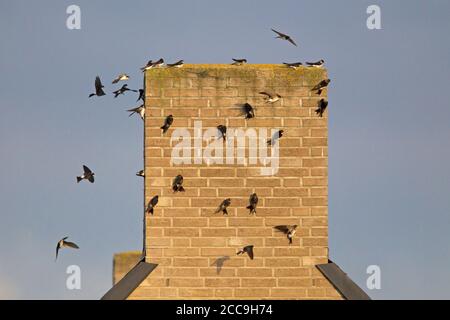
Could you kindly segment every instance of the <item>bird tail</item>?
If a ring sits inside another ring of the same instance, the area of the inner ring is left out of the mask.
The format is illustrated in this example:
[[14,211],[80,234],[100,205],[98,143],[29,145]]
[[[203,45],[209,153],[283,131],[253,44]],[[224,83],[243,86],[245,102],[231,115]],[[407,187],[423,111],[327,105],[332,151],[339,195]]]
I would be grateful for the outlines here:
[[166,125],[165,125],[160,128],[164,131],[162,132],[165,133],[167,132],[169,127]]
[[288,237],[289,241],[289,244],[292,244],[293,240],[292,241],[292,237]]
[[180,186],[178,189],[179,192],[185,192],[185,190],[183,186]]
[[79,176],[77,176],[77,183],[81,182],[82,180],[83,179]]
[[93,93],[89,95],[89,99],[90,98],[96,95],[97,94]]
[[152,206],[151,208],[149,208],[147,209],[147,213],[151,214],[152,216],[154,212],[154,210]]
[[115,84],[119,82],[119,81],[120,80],[116,79],[112,81],[112,84]]
[[229,215],[228,214],[227,208],[224,208],[223,210],[223,214],[225,215]]
[[239,251],[235,254],[239,255],[244,253],[244,251],[242,250]]

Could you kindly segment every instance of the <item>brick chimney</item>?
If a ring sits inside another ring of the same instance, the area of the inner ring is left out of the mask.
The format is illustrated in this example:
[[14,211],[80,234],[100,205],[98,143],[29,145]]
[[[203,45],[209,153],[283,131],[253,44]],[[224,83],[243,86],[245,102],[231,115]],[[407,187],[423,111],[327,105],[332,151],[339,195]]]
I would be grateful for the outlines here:
[[[159,202],[152,215],[147,215],[145,222],[145,261],[159,265],[128,298],[135,299],[325,299],[338,299],[342,296],[315,266],[328,263],[328,186],[327,111],[321,119],[315,113],[319,100],[326,97],[326,89],[319,95],[311,89],[327,76],[326,69],[301,67],[296,70],[279,65],[186,65],[182,68],[156,68],[145,73],[145,202],[159,194]],[[279,141],[279,148],[267,148],[268,156],[277,149],[279,154],[277,167],[274,158],[263,159],[265,140],[278,130],[285,130]],[[217,132],[217,125],[226,125],[228,129],[227,141],[207,140],[202,136]],[[278,225],[298,225],[297,232],[291,245],[285,235],[273,228]],[[255,108],[255,119],[245,119],[239,107],[247,102]],[[257,193],[259,200],[255,215],[250,215],[247,207],[251,193]],[[172,181],[178,175],[183,175],[185,192],[172,192]],[[237,250],[246,245],[254,245],[254,261],[246,255],[236,255]],[[279,94],[283,98],[272,104],[264,101],[261,91]],[[231,198],[228,215],[214,212],[225,198]],[[168,115],[173,115],[174,123],[164,135],[160,128]],[[233,131],[248,134],[245,140],[233,139]],[[227,256],[220,271],[215,262]],[[208,163],[208,154],[214,154],[213,163]],[[223,154],[213,148],[223,145]]]

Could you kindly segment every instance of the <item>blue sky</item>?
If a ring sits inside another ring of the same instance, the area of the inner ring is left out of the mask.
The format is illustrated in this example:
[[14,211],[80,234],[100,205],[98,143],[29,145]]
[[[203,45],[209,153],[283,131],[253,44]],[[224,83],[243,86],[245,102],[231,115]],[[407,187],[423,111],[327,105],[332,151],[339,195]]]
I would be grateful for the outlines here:
[[[168,61],[182,59],[190,63],[229,63],[232,57],[245,57],[252,63],[273,63],[325,59],[332,83],[329,92],[330,256],[364,289],[367,265],[380,265],[382,273],[382,289],[367,292],[374,298],[384,299],[450,298],[450,196],[449,103],[445,96],[450,78],[450,44],[448,39],[450,3],[446,1],[365,1],[357,0],[335,1],[138,1],[48,1],[0,0],[0,164],[0,192],[1,212],[0,235],[0,298],[45,299],[97,299],[111,287],[112,255],[117,252],[141,248],[141,210],[143,191],[142,180],[133,175],[142,167],[142,123],[136,118],[128,118],[124,110],[135,106],[135,95],[88,100],[95,76],[99,73],[111,92],[109,83],[118,73],[127,72],[132,78],[128,83],[131,88],[142,87],[142,77],[137,69],[149,59],[163,57]],[[73,263],[82,268],[82,291],[68,291],[65,287],[65,268]],[[55,241],[67,235],[81,246],[81,251],[62,254],[58,263],[54,263]],[[382,31],[366,29],[366,7],[377,3],[382,9]],[[81,30],[68,30],[66,8],[72,4],[80,5],[82,14]],[[97,180],[95,184],[76,185],[75,176],[80,173],[82,163],[95,169]],[[301,45],[297,48],[273,39],[272,27],[289,33]]]

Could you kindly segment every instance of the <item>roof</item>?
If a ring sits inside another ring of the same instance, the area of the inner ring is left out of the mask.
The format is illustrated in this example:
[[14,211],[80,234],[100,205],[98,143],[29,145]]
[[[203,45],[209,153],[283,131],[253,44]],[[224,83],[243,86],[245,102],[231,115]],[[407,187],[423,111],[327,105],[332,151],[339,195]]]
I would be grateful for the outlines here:
[[143,260],[141,260],[116,284],[100,299],[103,300],[123,300],[127,299],[130,294],[137,288],[158,265],[156,264],[148,263]]
[[319,270],[344,298],[348,300],[372,300],[356,283],[352,281],[344,271],[339,268],[340,267],[330,260],[329,263],[325,264],[315,265]]

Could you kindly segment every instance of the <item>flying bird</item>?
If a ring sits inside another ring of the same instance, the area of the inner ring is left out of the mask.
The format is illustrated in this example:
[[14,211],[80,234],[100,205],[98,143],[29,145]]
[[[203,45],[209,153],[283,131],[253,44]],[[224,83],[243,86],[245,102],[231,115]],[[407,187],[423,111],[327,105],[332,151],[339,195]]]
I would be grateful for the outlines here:
[[128,75],[126,74],[121,74],[111,82],[113,83],[111,84],[115,84],[119,82],[120,81],[125,81],[130,79]]
[[231,60],[235,61],[231,64],[233,65],[238,66],[240,66],[247,63],[247,60],[245,59],[237,59],[234,58]]
[[60,249],[65,248],[79,249],[78,245],[72,242],[71,242],[65,240],[69,238],[68,237],[64,237],[64,238],[60,240],[57,244],[56,251],[56,256],[55,261],[57,260],[59,252]]
[[124,95],[124,94],[126,91],[139,92],[136,90],[129,89],[127,84],[124,84],[121,88],[113,92],[114,96],[115,94],[114,98],[116,98],[120,95]]
[[98,96],[98,97],[106,95],[106,94],[103,89],[105,87],[102,84],[99,76],[97,76],[95,80],[95,93],[90,94],[89,97],[90,98],[94,96]]
[[224,216],[225,215],[228,215],[228,213],[227,209],[230,205],[231,204],[231,200],[232,199],[228,198],[223,201],[215,212],[216,213],[222,212]]
[[242,105],[241,108],[243,115],[245,115],[245,119],[251,119],[255,117],[255,115],[254,108],[248,103],[246,103]]
[[270,29],[278,35],[276,38],[277,38],[288,41],[294,45],[297,46],[297,45],[291,37],[287,35],[277,31],[273,29]]
[[156,195],[150,200],[147,206],[146,213],[153,215],[155,206],[157,205],[159,197],[160,196]]
[[282,232],[286,235],[288,240],[289,240],[289,244],[292,244],[292,240],[296,232],[296,230],[298,226],[296,225],[280,225],[273,227],[278,230],[276,231]]
[[174,179],[172,184],[172,188],[174,192],[184,192],[185,190],[183,186],[182,185],[184,180],[182,175],[177,175]]
[[215,265],[217,270],[217,274],[220,274],[221,271],[225,262],[228,260],[230,260],[230,257],[228,256],[224,256],[217,258],[213,263],[212,265]]
[[130,113],[129,117],[136,113],[140,115],[141,119],[144,120],[145,116],[145,108],[144,104],[143,104],[138,107],[131,109],[127,110],[127,112],[131,112]]
[[284,132],[284,130],[279,130],[279,131],[275,133],[272,137],[272,138],[267,140],[267,143],[269,146],[273,146],[276,142],[278,140],[283,136]]
[[287,63],[283,62],[284,65],[290,68],[295,69],[296,69],[302,66],[303,64],[300,62],[291,63]]
[[180,60],[172,64],[167,64],[167,68],[168,67],[171,68],[169,67],[179,68],[183,67],[184,63],[184,60]]
[[163,133],[166,133],[170,127],[173,123],[174,119],[172,115],[169,115],[165,120],[164,124],[160,129],[164,130],[163,131]]
[[250,197],[249,202],[249,206],[245,207],[250,210],[249,214],[256,214],[256,209],[258,202],[258,197],[256,193],[253,193]]
[[218,131],[220,132],[221,136],[224,140],[226,140],[227,128],[225,125],[220,125],[218,126],[217,127]]
[[143,170],[141,170],[137,172],[136,175],[136,176],[145,177],[145,171]]
[[280,100],[281,96],[282,95],[276,94],[272,94],[265,92],[259,92],[259,94],[264,95],[265,102],[268,103],[274,103]]
[[312,89],[311,91],[317,91],[317,94],[320,96],[323,90],[323,89],[327,87],[331,81],[330,79],[327,79],[323,80]]
[[322,67],[325,63],[326,62],[322,59],[316,62],[306,62],[307,65],[311,67]]
[[316,113],[319,117],[323,117],[323,113],[324,113],[328,105],[328,101],[324,100],[326,99],[321,99],[318,103],[318,107],[315,111]]
[[151,60],[149,60],[146,65],[140,68],[142,72],[143,72],[152,68],[153,68],[153,61]]
[[94,183],[94,177],[95,173],[92,172],[87,166],[83,165],[83,168],[84,172],[81,176],[77,176],[77,183],[79,183],[83,180],[87,180],[92,183]]
[[237,256],[238,255],[242,254],[247,253],[251,260],[253,260],[254,256],[253,250],[254,246],[253,245],[250,245],[246,246],[241,249],[237,252]]
[[144,89],[139,89],[139,96],[136,102],[139,102],[137,101],[142,100],[144,103],[145,101],[145,93]]

